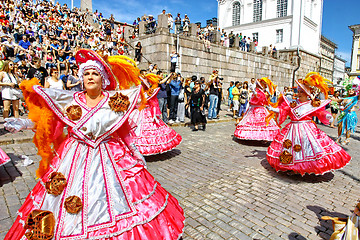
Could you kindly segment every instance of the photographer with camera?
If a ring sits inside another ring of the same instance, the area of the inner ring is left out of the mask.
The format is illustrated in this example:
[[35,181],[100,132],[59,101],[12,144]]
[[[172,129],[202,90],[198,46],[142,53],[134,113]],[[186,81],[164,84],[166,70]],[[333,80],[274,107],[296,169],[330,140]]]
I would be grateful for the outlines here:
[[207,87],[209,90],[209,100],[210,104],[208,112],[208,118],[209,120],[218,118],[217,113],[218,113],[217,108],[218,108],[219,94],[221,86],[220,87],[221,84],[218,75],[218,71],[216,70],[214,70],[212,75],[211,75],[209,80],[210,80],[207,85]]

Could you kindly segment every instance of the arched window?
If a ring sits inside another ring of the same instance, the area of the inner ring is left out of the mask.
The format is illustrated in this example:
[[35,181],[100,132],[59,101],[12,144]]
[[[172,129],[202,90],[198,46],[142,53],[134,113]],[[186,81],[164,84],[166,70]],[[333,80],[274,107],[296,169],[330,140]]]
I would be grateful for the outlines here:
[[233,26],[240,25],[240,4],[239,2],[235,2],[233,5],[233,13],[232,24]]
[[262,21],[262,5],[263,1],[261,0],[253,0],[253,22]]

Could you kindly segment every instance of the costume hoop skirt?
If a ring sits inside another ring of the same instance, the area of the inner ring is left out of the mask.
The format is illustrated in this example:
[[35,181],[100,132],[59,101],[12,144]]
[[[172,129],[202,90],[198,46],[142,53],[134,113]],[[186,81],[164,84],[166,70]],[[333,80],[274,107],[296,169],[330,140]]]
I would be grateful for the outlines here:
[[[123,134],[128,132],[130,128],[126,121],[137,99],[139,91],[129,90],[121,92],[129,97],[131,104],[127,112],[120,114],[110,110],[108,103],[110,94],[106,93],[104,99],[94,108],[87,108],[82,102],[81,93],[75,93],[74,101],[71,100],[72,96],[67,92],[58,90],[37,88],[36,91],[47,100],[59,118],[69,125],[69,135],[60,147],[48,170],[40,179],[19,210],[17,219],[5,238],[9,240],[24,239],[39,239],[47,235],[40,231],[53,229],[53,236],[49,235],[45,239],[67,240],[74,239],[121,239],[125,240],[146,239],[177,239],[181,236],[184,225],[184,218],[183,211],[177,200],[166,191],[152,176],[145,168],[142,161],[134,155]],[[79,120],[73,121],[62,110],[79,103],[82,110],[82,116]]]
[[[275,138],[269,147],[267,153],[267,159],[270,165],[277,171],[285,171],[290,170],[303,175],[306,173],[320,175],[332,170],[343,168],[351,159],[350,155],[321,130],[316,125],[311,119],[312,116],[317,116],[321,121],[326,123],[327,116],[332,116],[323,109],[329,101],[324,100],[320,107],[312,107],[310,103],[304,103],[297,107],[291,109],[287,106],[280,108],[280,114],[284,120],[288,113],[292,121],[285,126]],[[287,110],[287,114],[283,113]]]
[[274,120],[275,119],[271,119],[268,125],[265,120],[269,113],[267,109],[262,106],[258,106],[250,105],[249,109],[246,112],[243,118],[237,125],[234,134],[235,138],[246,140],[259,140],[272,141],[279,132],[279,128]]
[[157,96],[159,89],[158,87],[151,96],[147,98],[147,104],[145,108],[140,111],[135,110],[130,116],[130,118],[137,126],[131,133],[134,143],[139,150],[142,155],[152,155],[166,152],[171,150],[181,143],[182,137],[174,130],[167,125],[160,117],[161,114],[159,108]]
[[0,148],[0,166],[5,165],[7,163],[11,161],[10,157]]

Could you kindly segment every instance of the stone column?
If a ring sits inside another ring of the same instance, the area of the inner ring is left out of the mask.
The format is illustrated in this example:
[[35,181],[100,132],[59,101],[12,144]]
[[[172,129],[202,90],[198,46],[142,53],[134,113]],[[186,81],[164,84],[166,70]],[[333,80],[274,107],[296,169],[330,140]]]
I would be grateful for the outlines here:
[[168,16],[164,14],[160,14],[159,16],[158,14],[157,32],[168,33],[169,33],[168,24]]
[[255,51],[255,44],[256,43],[252,42],[250,44],[250,52],[254,53]]
[[[357,71],[358,57],[357,55],[359,46],[359,38],[360,36],[354,36],[353,39],[353,45],[352,49],[353,49],[351,61],[351,71],[352,73]],[[360,66],[359,67],[360,69]]]
[[262,49],[262,53],[264,56],[268,56],[268,47],[267,46],[263,46]]
[[220,43],[221,37],[221,33],[220,32],[215,30],[213,34],[214,34],[215,37],[214,42],[216,43]]
[[198,37],[197,36],[197,24],[193,23],[191,23],[190,26],[190,36]]
[[141,36],[145,35],[146,28],[146,24],[148,24],[144,21],[141,21],[139,24],[139,36]]
[[81,8],[80,6],[81,11],[86,11],[87,8],[91,13],[93,12],[92,9],[92,0],[81,0]]
[[240,40],[239,38],[239,34],[236,34],[234,42],[234,46],[233,47],[237,49],[239,48],[239,44]]

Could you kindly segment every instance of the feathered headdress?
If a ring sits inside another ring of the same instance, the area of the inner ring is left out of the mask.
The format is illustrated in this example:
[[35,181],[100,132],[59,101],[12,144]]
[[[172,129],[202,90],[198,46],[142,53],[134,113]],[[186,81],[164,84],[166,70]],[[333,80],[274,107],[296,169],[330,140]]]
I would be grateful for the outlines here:
[[302,88],[306,93],[306,94],[312,98],[315,98],[318,93],[318,91],[322,92],[325,96],[325,98],[327,98],[329,89],[328,85],[332,83],[330,80],[326,79],[316,72],[311,72],[306,75],[305,79],[301,80],[296,80],[296,81],[300,88]]
[[261,86],[261,84],[259,83],[264,82],[266,84],[269,90],[269,92],[272,96],[274,94],[276,89],[277,85],[276,85],[269,79],[267,77],[263,77],[263,78],[256,80],[258,81],[258,85]]

